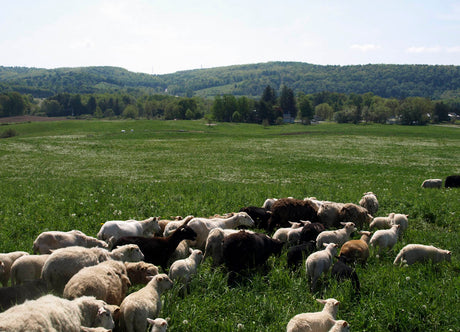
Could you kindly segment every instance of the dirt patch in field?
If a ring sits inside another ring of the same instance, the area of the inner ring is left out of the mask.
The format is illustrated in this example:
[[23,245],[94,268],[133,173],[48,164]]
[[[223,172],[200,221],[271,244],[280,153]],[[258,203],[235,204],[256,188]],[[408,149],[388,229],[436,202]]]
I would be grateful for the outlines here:
[[18,123],[31,122],[52,121],[58,121],[69,120],[68,118],[64,117],[47,117],[37,116],[23,115],[25,116],[20,116],[8,117],[0,118],[0,123]]

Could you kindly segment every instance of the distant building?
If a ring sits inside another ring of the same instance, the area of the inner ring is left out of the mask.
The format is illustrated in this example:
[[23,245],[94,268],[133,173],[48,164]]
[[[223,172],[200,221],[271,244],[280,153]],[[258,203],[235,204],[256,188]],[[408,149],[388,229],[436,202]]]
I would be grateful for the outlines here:
[[283,122],[286,123],[293,123],[295,122],[295,118],[292,117],[290,113],[283,113]]

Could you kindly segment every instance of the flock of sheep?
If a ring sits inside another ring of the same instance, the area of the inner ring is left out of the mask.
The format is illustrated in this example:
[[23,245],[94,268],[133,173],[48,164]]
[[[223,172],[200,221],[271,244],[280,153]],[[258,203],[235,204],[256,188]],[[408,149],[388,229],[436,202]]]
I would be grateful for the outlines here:
[[[224,265],[228,272],[228,284],[235,283],[250,270],[264,264],[271,255],[279,255],[287,247],[288,268],[294,269],[304,265],[312,290],[317,289],[321,277],[329,271],[339,280],[351,279],[354,290],[359,293],[359,279],[354,268],[356,261],[365,265],[369,255],[369,246],[375,246],[379,253],[392,248],[408,227],[407,215],[393,212],[386,217],[376,217],[379,206],[375,193],[367,192],[358,204],[321,201],[314,198],[297,199],[291,198],[267,199],[262,207],[250,206],[242,208],[240,212],[203,218],[189,216],[172,220],[149,218],[145,220],[108,221],[103,224],[95,239],[76,230],[66,232],[50,231],[39,234],[33,244],[34,256],[21,251],[0,254],[0,311],[0,331],[105,331],[115,329],[123,331],[166,331],[168,322],[158,317],[162,306],[161,295],[176,283],[182,284],[185,297],[191,281],[203,260],[210,259],[214,267]],[[336,299],[317,300],[325,305],[322,311],[298,314],[289,321],[286,331],[348,331],[350,327],[346,321],[336,319],[339,303]],[[451,259],[451,251],[420,244],[409,244],[402,249],[393,261],[395,265],[409,265],[430,260],[434,263]],[[145,285],[128,295],[130,286],[137,284]],[[360,231],[361,239],[352,240],[350,234]],[[241,226],[249,229],[237,230]]]

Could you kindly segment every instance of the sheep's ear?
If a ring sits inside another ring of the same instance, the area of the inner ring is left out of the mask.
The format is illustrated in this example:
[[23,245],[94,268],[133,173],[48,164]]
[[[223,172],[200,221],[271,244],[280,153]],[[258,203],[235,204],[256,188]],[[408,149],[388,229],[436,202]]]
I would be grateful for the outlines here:
[[291,226],[295,224],[294,222],[288,221],[288,222]]
[[147,322],[152,325],[154,325],[154,320],[150,318],[147,317]]
[[323,243],[323,246],[326,247],[328,246],[328,243]]
[[191,248],[189,248],[189,253],[192,254],[193,253],[193,249]]
[[344,222],[340,222],[341,225],[346,225],[348,223]]
[[345,320],[342,325],[343,327],[347,327],[348,325],[348,324]]
[[334,306],[336,306],[340,305],[340,302],[338,301],[337,300],[334,304]]
[[316,301],[322,304],[324,304],[328,301],[321,299],[316,299]]

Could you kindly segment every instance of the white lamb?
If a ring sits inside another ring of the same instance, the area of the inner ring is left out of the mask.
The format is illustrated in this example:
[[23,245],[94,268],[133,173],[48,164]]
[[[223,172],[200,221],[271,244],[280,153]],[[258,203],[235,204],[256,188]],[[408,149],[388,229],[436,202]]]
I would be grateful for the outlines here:
[[269,198],[265,200],[262,206],[264,208],[268,210],[270,210],[272,206],[278,199],[274,198]]
[[345,223],[341,223],[344,227],[341,229],[330,231],[324,231],[319,234],[316,239],[316,244],[318,249],[322,248],[323,244],[330,243],[335,243],[340,246],[347,242],[350,238],[351,233],[357,230],[354,223],[350,222]]
[[[215,228],[230,229],[234,229],[239,226],[253,227],[254,223],[253,219],[245,212],[238,212],[227,218],[194,218],[189,221],[187,225],[195,231],[197,235],[196,239],[193,241],[189,241],[189,245],[204,252],[207,238],[210,231]],[[164,236],[168,236],[171,228],[169,227],[174,223],[169,223],[165,229]]]
[[401,235],[405,232],[408,227],[408,216],[410,215],[404,214],[395,213],[394,215],[393,213],[392,224],[395,225],[400,225],[399,231],[399,235]]
[[137,245],[123,245],[110,252],[107,250],[100,248],[69,247],[58,249],[52,253],[45,263],[42,270],[42,277],[46,282],[49,289],[61,294],[66,284],[71,277],[84,267],[92,266],[109,259],[113,259],[123,261],[130,261],[134,262],[142,260],[144,257]]
[[192,276],[196,274],[198,267],[201,263],[203,259],[203,254],[201,250],[197,250],[190,249],[190,255],[188,258],[175,261],[170,267],[168,275],[170,279],[174,282],[180,282],[184,284],[187,288]]
[[0,314],[0,331],[48,331],[79,332],[81,326],[93,327],[100,326],[111,329],[115,326],[110,312],[105,303],[92,297],[82,297],[71,301],[51,295],[46,295],[36,300],[31,300],[19,305],[14,306]]
[[425,179],[421,186],[423,188],[441,188],[442,186],[442,179],[427,179],[426,181]]
[[[280,228],[276,230],[272,237],[274,239],[276,239],[284,243],[288,242],[288,236],[291,230],[300,229],[301,232],[302,228],[305,224],[310,222],[290,222],[288,223],[292,226],[290,227]],[[299,236],[300,238],[300,233]]]
[[147,318],[147,322],[151,325],[149,332],[164,332],[167,330],[168,324],[166,320],[162,318],[158,318],[154,319]]
[[434,264],[445,260],[451,262],[451,251],[440,249],[430,245],[414,244],[410,244],[402,248],[396,257],[393,264],[396,265],[400,265],[404,264],[411,265],[417,262],[425,262],[431,260]]
[[11,285],[18,285],[27,282],[40,279],[43,266],[50,255],[48,253],[43,255],[26,255],[21,257],[15,261],[11,267]]
[[385,249],[391,250],[396,243],[398,239],[400,226],[398,225],[393,225],[390,229],[380,230],[376,231],[372,236],[370,240],[370,245],[374,246],[375,247],[379,247],[379,253],[383,252],[384,248]]
[[332,260],[335,256],[337,252],[338,245],[334,243],[327,244],[323,244],[326,248],[323,250],[315,252],[311,254],[307,257],[306,264],[306,270],[307,274],[312,281],[311,288],[313,290],[315,289],[316,283],[322,273],[327,272],[330,268],[332,264]]
[[393,223],[392,224],[395,213],[391,213],[386,217],[374,217],[372,221],[369,225],[369,229],[373,230],[374,229],[390,229]]
[[51,231],[43,232],[37,237],[33,243],[33,252],[41,254],[50,254],[52,250],[72,246],[80,246],[89,248],[94,247],[108,248],[108,244],[104,241],[88,236],[82,232],[78,230],[72,230],[67,232],[55,231]]
[[377,212],[379,207],[379,202],[378,204],[377,196],[372,192],[368,192],[363,194],[363,196],[359,202],[359,205],[363,207],[368,211],[370,215],[374,216]]
[[144,287],[139,290],[128,295],[121,304],[120,309],[120,325],[128,332],[145,332],[148,325],[147,318],[157,318],[161,308],[161,294],[172,287],[173,283],[169,277],[165,274],[159,274],[151,279],[151,281]]
[[287,332],[327,332],[335,326],[337,313],[340,302],[332,298],[325,300],[318,299],[316,300],[324,305],[322,311],[309,313],[302,313],[295,316],[290,320],[287,326]]
[[346,332],[350,331],[350,325],[344,320],[337,320],[329,331],[330,332]]
[[125,221],[119,220],[114,220],[105,222],[98,233],[97,238],[105,241],[109,241],[113,242],[124,236],[147,236],[153,233],[159,233],[161,230],[156,217],[152,217],[141,221],[131,219]]
[[29,255],[29,253],[22,251],[13,251],[15,252],[5,253],[0,253],[0,265],[2,266],[0,269],[0,282],[2,283],[3,287],[7,287],[10,276],[11,267],[15,260],[25,255]]

